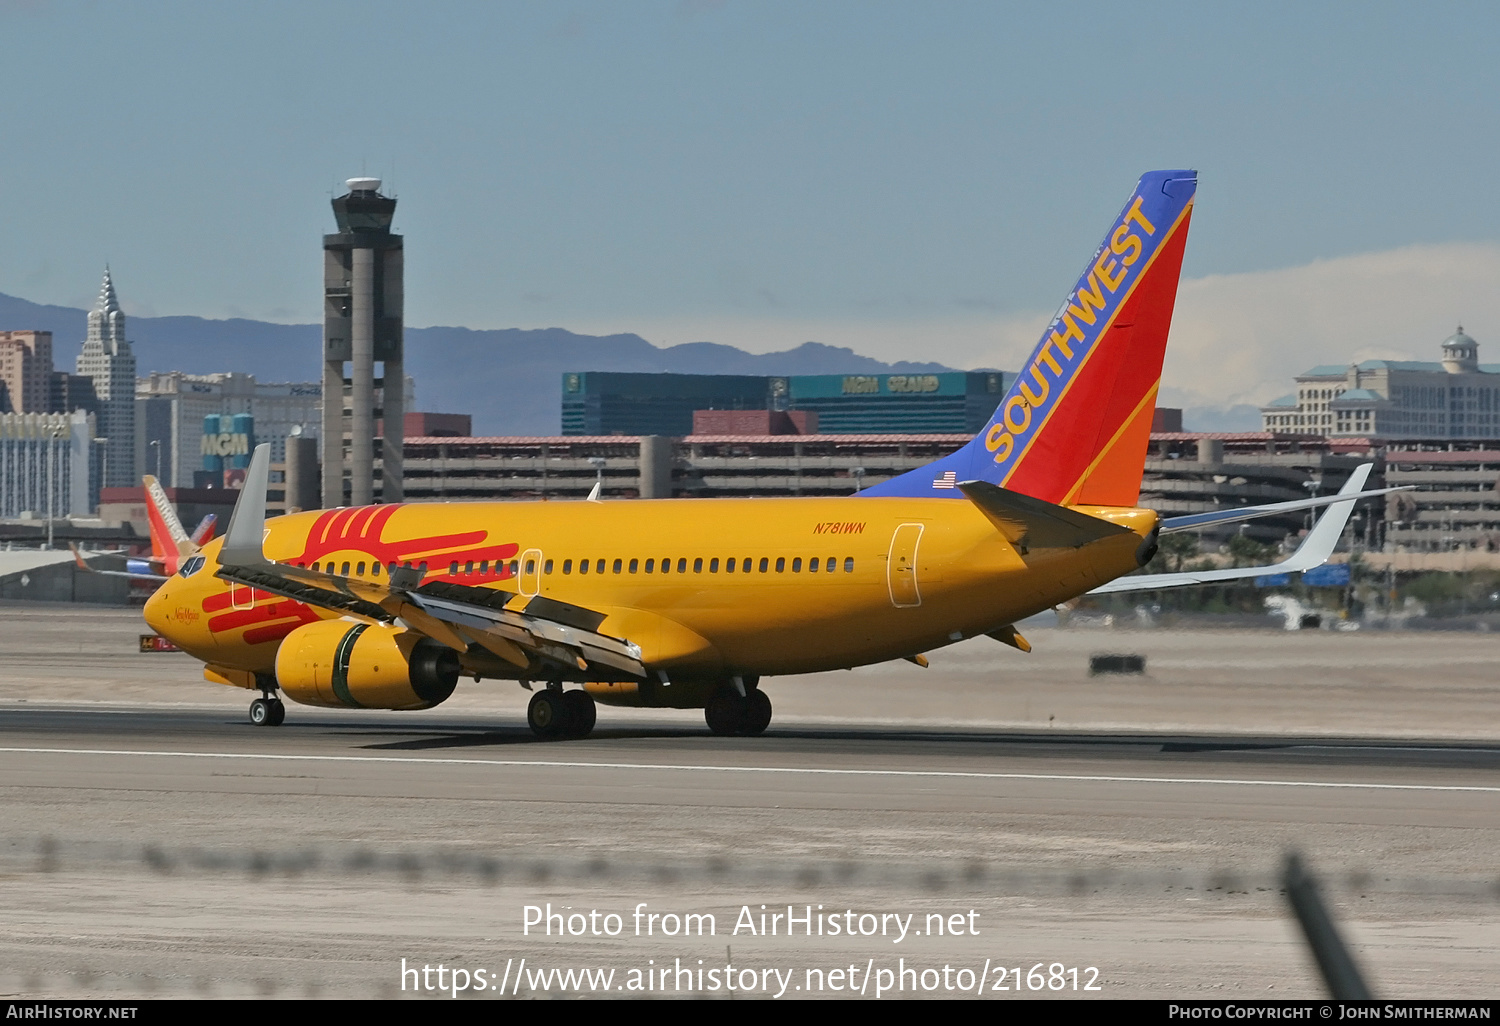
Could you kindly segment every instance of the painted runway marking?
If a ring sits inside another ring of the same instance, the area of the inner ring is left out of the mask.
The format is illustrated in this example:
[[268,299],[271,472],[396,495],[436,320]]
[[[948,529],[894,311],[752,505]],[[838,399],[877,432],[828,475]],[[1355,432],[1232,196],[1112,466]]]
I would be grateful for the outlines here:
[[125,750],[91,750],[19,747],[0,747],[0,753],[83,755],[240,760],[320,762],[367,764],[391,763],[406,765],[524,767],[564,769],[638,770],[690,772],[723,772],[915,778],[945,778],[994,780],[1071,781],[1097,783],[1181,784],[1383,790],[1395,791],[1500,793],[1500,786],[1436,785],[1220,778],[1190,778],[954,771],[735,766],[700,764],[661,764],[397,757],[387,756],[349,756]]

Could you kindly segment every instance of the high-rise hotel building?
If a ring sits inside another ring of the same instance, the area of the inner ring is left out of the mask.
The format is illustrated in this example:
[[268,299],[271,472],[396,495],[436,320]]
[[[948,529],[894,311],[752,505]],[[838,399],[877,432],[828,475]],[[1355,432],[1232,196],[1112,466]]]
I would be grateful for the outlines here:
[[136,362],[126,335],[126,319],[120,307],[110,273],[106,267],[98,301],[88,316],[88,334],[76,363],[77,374],[91,379],[97,402],[97,428],[106,440],[105,487],[128,487],[139,483],[135,457]]

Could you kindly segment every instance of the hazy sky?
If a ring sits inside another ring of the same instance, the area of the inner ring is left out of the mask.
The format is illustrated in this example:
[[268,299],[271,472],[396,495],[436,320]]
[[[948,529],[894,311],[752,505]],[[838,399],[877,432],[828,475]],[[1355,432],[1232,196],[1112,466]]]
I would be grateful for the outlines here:
[[310,322],[319,318],[320,234],[333,228],[327,200],[351,174],[382,175],[400,200],[396,227],[407,235],[408,323],[638,332],[656,343],[717,340],[764,352],[816,339],[880,356],[1015,367],[1143,170],[1194,166],[1202,176],[1167,384],[1207,401],[1261,401],[1287,377],[1283,363],[1341,362],[1361,353],[1428,357],[1459,320],[1500,360],[1500,5],[1382,3],[923,3],[701,0],[516,3],[121,3],[0,0],[7,75],[0,101],[0,291],[43,302],[88,306],[107,259],[128,311]]

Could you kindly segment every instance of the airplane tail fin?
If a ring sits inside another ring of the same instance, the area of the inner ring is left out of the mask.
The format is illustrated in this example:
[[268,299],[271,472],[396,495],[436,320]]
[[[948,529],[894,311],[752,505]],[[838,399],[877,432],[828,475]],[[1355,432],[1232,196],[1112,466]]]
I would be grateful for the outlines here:
[[185,532],[175,510],[156,478],[151,475],[143,475],[143,483],[147,499],[147,511],[153,561],[160,562],[169,576],[175,572],[180,562],[197,551],[199,547]]
[[1165,170],[1145,174],[1071,292],[1067,296],[985,430],[962,449],[936,462],[863,490],[864,496],[963,497],[957,482],[982,481],[1057,505],[1134,506],[1137,501],[1196,186],[1196,171]]
[[218,515],[211,513],[204,516],[189,538],[194,545],[200,547],[208,541],[212,539]]

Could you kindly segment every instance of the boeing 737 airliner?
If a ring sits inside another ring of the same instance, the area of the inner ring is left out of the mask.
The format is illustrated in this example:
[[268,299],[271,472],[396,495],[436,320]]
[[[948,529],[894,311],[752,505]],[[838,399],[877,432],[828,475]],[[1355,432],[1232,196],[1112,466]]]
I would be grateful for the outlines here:
[[[594,727],[595,703],[704,709],[709,728],[719,734],[760,734],[772,717],[761,679],[907,658],[925,664],[924,652],[980,634],[1028,651],[1017,621],[1093,590],[1149,589],[1310,568],[1327,559],[1356,499],[1370,470],[1362,466],[1339,495],[1165,520],[1136,504],[1196,186],[1194,171],[1158,171],[1142,178],[984,432],[950,456],[849,497],[378,505],[264,518],[269,450],[258,447],[225,538],[204,545],[150,600],[144,613],[152,627],[206,664],[206,679],[262,692],[249,711],[254,723],[278,725],[286,713],[279,694],[302,704],[345,708],[424,709],[446,701],[463,675],[541,685],[530,700],[528,723],[541,736],[584,736]],[[1159,533],[1332,503],[1296,554],[1276,566],[1126,578],[1155,554]]]

